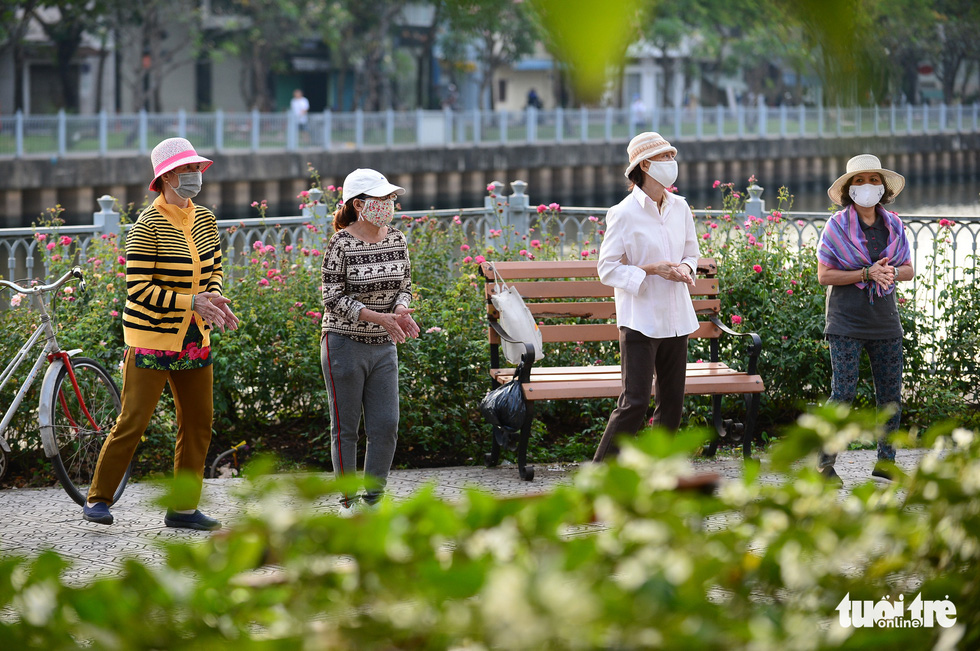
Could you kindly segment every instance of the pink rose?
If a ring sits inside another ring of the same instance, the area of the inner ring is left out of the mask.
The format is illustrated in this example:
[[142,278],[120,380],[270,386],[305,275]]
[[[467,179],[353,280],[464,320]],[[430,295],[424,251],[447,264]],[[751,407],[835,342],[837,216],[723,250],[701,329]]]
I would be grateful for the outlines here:
[[47,239],[47,235],[43,233],[40,233],[36,234],[36,236],[37,241],[42,242],[43,242]]
[[267,286],[269,285],[269,281],[265,278],[261,278],[257,283],[261,286]]
[[541,214],[547,210],[546,206],[542,204],[539,204],[536,209],[538,214]]
[[554,202],[549,204],[548,208],[551,210],[556,211],[560,211],[560,205],[557,203],[555,203]]
[[762,267],[759,265],[757,264],[752,266],[752,268],[755,273],[761,273],[762,271]]
[[261,241],[257,241],[252,244],[254,250],[258,251],[262,251],[264,247],[263,243]]
[[321,252],[315,248],[311,250],[311,254],[313,257],[317,257],[321,255]]
[[713,190],[714,189],[717,189],[721,184],[720,180],[715,180],[712,185]]
[[529,243],[531,247],[536,248],[540,248],[541,244],[539,240],[535,239],[536,240],[531,240],[531,242]]
[[473,260],[472,256],[467,256],[463,258],[462,262],[467,264],[473,261]]
[[701,236],[703,240],[708,240],[710,239],[710,235],[709,233],[705,233]]
[[53,242],[49,242],[46,246],[46,249],[49,251],[53,250],[57,245]]
[[469,250],[470,248],[471,247],[467,244],[464,244],[460,246],[460,250],[464,252]]
[[287,245],[285,248],[285,252],[289,253],[290,252],[292,251],[294,247],[291,245]]
[[122,256],[119,256],[117,259],[118,264],[123,265],[127,264],[126,263],[126,258]]
[[734,325],[738,325],[742,323],[742,317],[738,315],[731,315],[731,323]]
[[475,262],[478,264],[483,264],[481,263],[485,262],[485,257],[481,255],[477,255],[475,258]]
[[794,293],[792,289],[787,289],[786,291],[787,295],[793,295],[793,293]]
[[71,238],[67,236],[63,236],[59,239],[59,243],[64,246],[69,246],[72,242],[72,238]]
[[589,251],[587,250],[583,250],[580,255],[582,256],[580,257],[587,258],[589,255]]
[[523,256],[521,257],[525,257],[529,254],[528,253],[526,249],[522,249],[519,251],[519,255]]

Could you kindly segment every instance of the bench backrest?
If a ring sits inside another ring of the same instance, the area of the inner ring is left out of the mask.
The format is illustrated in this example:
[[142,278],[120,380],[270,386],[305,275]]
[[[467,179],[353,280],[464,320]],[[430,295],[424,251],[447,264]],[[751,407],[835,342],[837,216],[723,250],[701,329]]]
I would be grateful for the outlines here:
[[[488,318],[495,322],[499,316],[490,299],[496,275],[518,290],[540,325],[543,342],[618,341],[619,333],[615,320],[614,288],[601,283],[598,278],[596,260],[577,261],[525,261],[483,262],[480,269],[486,280]],[[694,308],[699,317],[700,327],[690,337],[716,339],[723,333],[709,318],[719,316],[720,304],[716,261],[712,258],[700,258],[695,287],[690,288]],[[491,326],[487,328],[492,358],[496,360],[500,338]]]

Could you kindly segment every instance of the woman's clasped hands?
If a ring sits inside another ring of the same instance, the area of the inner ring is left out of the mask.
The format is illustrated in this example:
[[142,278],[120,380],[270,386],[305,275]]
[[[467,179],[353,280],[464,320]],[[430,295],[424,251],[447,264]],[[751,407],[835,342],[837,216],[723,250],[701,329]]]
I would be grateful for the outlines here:
[[396,344],[400,344],[411,338],[417,338],[420,333],[420,328],[412,316],[414,309],[400,305],[395,308],[395,313],[385,313],[373,312],[374,319],[369,319],[382,326]]
[[194,297],[194,310],[204,321],[209,326],[219,328],[223,333],[226,329],[232,331],[237,329],[240,321],[238,317],[234,315],[229,306],[230,299],[213,292],[201,292]]
[[886,290],[892,286],[895,282],[896,276],[896,272],[895,267],[888,264],[889,258],[883,257],[868,268],[868,278],[878,284],[882,289]]
[[695,282],[690,273],[690,269],[686,263],[675,263],[668,261],[658,262],[640,266],[649,275],[657,275],[673,282],[681,282],[691,286],[695,286]]

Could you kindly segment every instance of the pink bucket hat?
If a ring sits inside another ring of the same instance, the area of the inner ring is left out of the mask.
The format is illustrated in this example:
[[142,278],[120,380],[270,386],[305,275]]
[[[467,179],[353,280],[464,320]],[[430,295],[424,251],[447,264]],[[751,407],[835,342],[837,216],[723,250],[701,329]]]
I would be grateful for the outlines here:
[[199,156],[189,141],[183,138],[176,137],[164,140],[154,147],[151,153],[151,160],[154,170],[154,177],[149,186],[150,191],[161,192],[159,177],[165,173],[183,165],[194,163],[206,163],[202,171],[208,169],[213,162],[209,159]]

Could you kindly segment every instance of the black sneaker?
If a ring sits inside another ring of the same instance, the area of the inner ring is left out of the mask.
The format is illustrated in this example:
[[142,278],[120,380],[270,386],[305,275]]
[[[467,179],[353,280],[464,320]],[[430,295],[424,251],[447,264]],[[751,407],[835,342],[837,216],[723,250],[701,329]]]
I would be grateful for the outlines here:
[[198,510],[191,514],[183,514],[168,510],[164,520],[167,527],[176,528],[183,528],[206,531],[213,531],[219,529],[221,525],[220,521],[205,515]]
[[835,467],[831,465],[820,469],[820,473],[827,482],[829,484],[837,485],[838,487],[843,486],[843,481],[841,478],[836,472]]
[[902,474],[902,471],[897,468],[893,461],[883,460],[878,460],[875,465],[871,473],[872,476],[888,481],[895,481],[896,478]]
[[95,502],[93,506],[83,505],[83,519],[90,522],[108,525],[113,524],[114,519],[109,509],[108,505],[103,502]]

